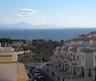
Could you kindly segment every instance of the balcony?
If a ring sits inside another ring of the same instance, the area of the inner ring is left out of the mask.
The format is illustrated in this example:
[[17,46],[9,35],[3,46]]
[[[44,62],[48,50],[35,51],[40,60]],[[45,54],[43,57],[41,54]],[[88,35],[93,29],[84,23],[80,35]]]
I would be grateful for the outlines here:
[[73,66],[78,66],[78,62],[76,61],[72,61],[69,63]]

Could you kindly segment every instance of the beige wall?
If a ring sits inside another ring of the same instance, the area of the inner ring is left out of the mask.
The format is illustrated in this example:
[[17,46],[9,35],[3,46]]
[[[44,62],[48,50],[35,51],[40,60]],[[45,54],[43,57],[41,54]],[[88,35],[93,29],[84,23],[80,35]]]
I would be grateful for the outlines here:
[[0,64],[0,78],[1,80],[4,79],[4,81],[16,81],[16,75],[17,77],[16,70],[17,65],[14,63],[12,64]]

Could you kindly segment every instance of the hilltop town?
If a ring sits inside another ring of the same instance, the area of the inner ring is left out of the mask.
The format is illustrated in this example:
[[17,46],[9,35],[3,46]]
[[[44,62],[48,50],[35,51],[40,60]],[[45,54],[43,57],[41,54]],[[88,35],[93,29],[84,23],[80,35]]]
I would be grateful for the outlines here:
[[[33,68],[35,68],[37,66],[35,64],[39,63],[40,65],[38,67],[43,66],[42,69],[43,72],[49,76],[52,80],[53,81],[87,81],[95,81],[96,79],[96,32],[92,32],[88,34],[83,34],[76,37],[72,39],[64,41],[63,40],[59,41],[53,40],[46,40],[42,39],[32,40],[19,40],[6,38],[0,39],[1,45],[1,47],[6,47],[4,48],[11,47],[12,47],[16,53],[16,54],[18,57],[18,62],[21,63],[25,64],[25,65],[27,69],[28,70],[26,74],[28,74],[29,77],[30,79],[31,77],[30,81],[32,81],[32,77],[29,76],[30,75],[34,77],[36,75],[32,73],[33,71],[32,67]],[[30,66],[30,64],[34,64],[33,65]],[[32,69],[30,71],[30,68]],[[48,81],[47,79],[46,81]],[[37,70],[36,71],[37,73]]]

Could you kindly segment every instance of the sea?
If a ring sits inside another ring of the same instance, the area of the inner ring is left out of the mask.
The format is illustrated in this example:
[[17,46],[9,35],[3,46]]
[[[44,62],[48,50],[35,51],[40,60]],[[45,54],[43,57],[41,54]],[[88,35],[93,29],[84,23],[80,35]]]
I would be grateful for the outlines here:
[[2,30],[1,28],[0,33],[0,38],[5,38],[18,39],[33,40],[37,39],[41,39],[50,40],[48,39],[53,40],[59,40],[57,41],[64,40],[68,40],[78,36],[79,35],[84,34],[88,34],[88,33],[96,31],[96,28],[67,28],[69,29],[66,28],[64,29],[29,29],[31,30],[27,29],[4,29]]

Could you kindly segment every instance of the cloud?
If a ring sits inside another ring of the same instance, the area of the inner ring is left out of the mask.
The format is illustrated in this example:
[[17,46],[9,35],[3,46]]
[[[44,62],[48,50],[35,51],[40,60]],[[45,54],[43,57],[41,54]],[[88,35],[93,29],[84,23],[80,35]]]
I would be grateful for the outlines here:
[[91,16],[91,18],[89,17],[75,16],[74,15],[70,16],[71,15],[67,16],[63,15],[59,16],[45,16],[36,10],[27,8],[23,9],[25,8],[21,9],[18,10],[16,15],[12,17],[13,16],[5,17],[1,16],[0,21],[0,22],[7,23],[11,23],[9,24],[14,23],[24,22],[31,25],[57,25],[59,28],[59,26],[64,27],[96,27],[96,18],[92,18]]
[[20,20],[23,22],[25,22],[32,25],[44,25],[48,23],[47,17],[41,14],[41,13],[34,9],[24,8],[22,9],[20,9],[18,10],[16,15],[19,19]]
[[[31,25],[39,25],[37,26],[42,25],[51,25],[54,27],[62,27],[63,28],[67,27],[72,28],[76,27],[83,28],[87,28],[92,27],[96,28],[96,19],[90,18],[92,19],[88,18],[87,19],[83,17],[74,17],[76,18],[72,17],[72,18],[67,16],[66,18],[66,16],[62,16],[62,18],[54,18],[50,17],[52,18],[48,18],[45,16],[40,15],[36,15],[34,16],[20,17],[0,17],[0,23],[5,23],[10,24],[15,23],[13,24],[17,23],[24,22]],[[54,24],[55,26],[53,26]]]
[[15,15],[20,16],[28,16],[33,15],[38,13],[36,10],[32,9],[24,8],[26,9],[19,9],[17,14]]

